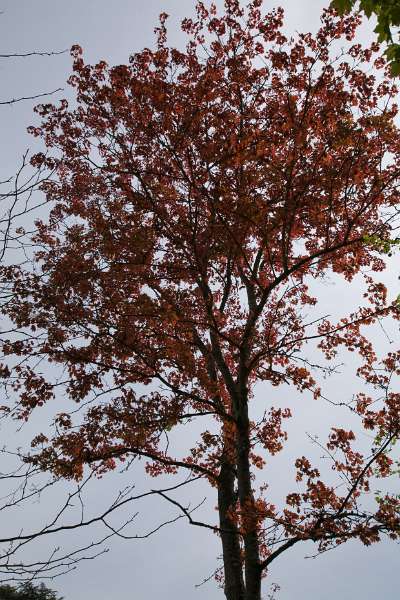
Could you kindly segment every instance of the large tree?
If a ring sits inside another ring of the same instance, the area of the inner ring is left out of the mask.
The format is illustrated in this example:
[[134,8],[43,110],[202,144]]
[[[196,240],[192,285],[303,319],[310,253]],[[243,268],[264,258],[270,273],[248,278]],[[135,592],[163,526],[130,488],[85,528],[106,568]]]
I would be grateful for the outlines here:
[[[38,434],[26,461],[58,477],[80,481],[89,471],[103,476],[122,462],[141,457],[149,476],[165,474],[177,479],[175,492],[152,491],[181,511],[191,523],[218,533],[222,544],[224,589],[227,600],[260,600],[262,576],[288,548],[312,540],[319,552],[355,538],[368,545],[384,534],[400,537],[399,499],[389,491],[374,495],[375,479],[391,476],[400,423],[400,395],[389,388],[399,369],[400,354],[393,352],[380,362],[367,331],[384,318],[399,319],[398,302],[390,301],[377,275],[385,266],[375,243],[390,243],[398,216],[400,169],[400,133],[396,125],[395,87],[382,71],[376,80],[370,68],[385,69],[383,58],[373,58],[379,47],[365,48],[352,42],[360,19],[325,10],[318,35],[303,34],[288,41],[281,32],[282,12],[260,13],[261,0],[254,0],[243,10],[237,0],[226,0],[223,15],[199,2],[196,18],[183,20],[182,27],[189,39],[185,52],[167,47],[164,13],[157,31],[157,47],[132,55],[128,65],[84,64],[80,47],[73,48],[74,72],[69,82],[76,88],[76,107],[43,105],[36,108],[44,121],[31,132],[43,137],[47,150],[34,158],[34,165],[56,170],[57,178],[42,185],[52,210],[48,219],[36,223],[35,253],[31,264],[3,267],[1,274],[7,292],[3,312],[14,324],[15,334],[4,341],[3,381],[18,394],[17,404],[4,409],[24,420],[44,404],[54,405],[54,435]],[[306,443],[285,473],[286,494],[281,504],[273,503],[274,458],[288,443],[283,422],[295,416],[300,397],[309,395],[325,403],[324,376],[334,371],[332,360],[340,349],[358,354],[354,377],[359,377],[359,393],[347,402],[342,393],[330,401],[345,410],[323,444],[332,463],[315,465]],[[342,279],[360,295],[356,308],[333,323],[325,315],[321,282],[328,277]],[[217,501],[218,517],[208,523],[197,518],[178,496],[179,489],[201,478],[210,488],[211,508]],[[185,451],[174,451],[184,427],[194,439]],[[348,51],[334,56],[335,40],[348,39]],[[277,389],[288,385],[285,403]],[[362,431],[371,432],[369,448]]]

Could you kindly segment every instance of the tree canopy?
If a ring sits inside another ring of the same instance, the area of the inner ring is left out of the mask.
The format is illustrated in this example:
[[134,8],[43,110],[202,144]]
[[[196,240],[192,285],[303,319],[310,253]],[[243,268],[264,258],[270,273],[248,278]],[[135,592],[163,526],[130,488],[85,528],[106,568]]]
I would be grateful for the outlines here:
[[56,592],[47,587],[44,583],[37,584],[27,581],[15,587],[8,584],[0,584],[0,600],[64,600],[58,596]]
[[[386,265],[371,239],[391,240],[398,221],[400,169],[400,133],[395,121],[397,88],[386,72],[378,43],[366,48],[354,41],[361,17],[325,10],[317,36],[305,33],[290,41],[282,33],[283,11],[261,12],[262,0],[252,0],[245,10],[236,0],[226,0],[223,13],[198,1],[195,16],[181,22],[188,41],[185,51],[167,47],[166,14],[161,14],[156,47],[131,55],[128,65],[85,64],[80,47],[74,46],[71,84],[76,92],[76,106],[44,104],[36,108],[42,122],[30,131],[44,140],[45,152],[36,155],[32,164],[56,173],[41,185],[51,211],[31,235],[32,261],[2,266],[3,314],[14,326],[3,335],[3,382],[11,400],[2,410],[24,421],[45,404],[54,409],[53,433],[37,433],[25,462],[59,477],[78,482],[88,473],[102,477],[119,466],[133,467],[141,460],[149,477],[170,476],[171,486],[149,492],[175,508],[192,524],[220,535],[223,560],[215,575],[223,584],[227,600],[260,600],[262,578],[289,548],[311,540],[319,553],[355,538],[368,546],[385,535],[400,538],[400,500],[383,481],[396,469],[396,444],[400,431],[400,395],[392,385],[400,373],[400,352],[380,355],[368,331],[385,320],[399,320],[400,309],[379,278]],[[329,460],[318,462],[306,440],[285,471],[283,498],[273,492],[276,457],[289,445],[286,423],[298,417],[298,406],[309,399],[340,413],[319,443]],[[335,373],[337,353],[357,356],[353,374],[359,390],[348,400],[343,389],[331,399],[325,378]],[[198,518],[180,498],[179,491],[199,480],[209,487],[210,507],[218,506],[215,521]],[[322,285],[328,278],[345,282],[358,299],[353,310],[338,302],[339,317],[326,315]],[[348,51],[335,56],[333,40],[347,39]],[[177,442],[185,429],[187,446]]]

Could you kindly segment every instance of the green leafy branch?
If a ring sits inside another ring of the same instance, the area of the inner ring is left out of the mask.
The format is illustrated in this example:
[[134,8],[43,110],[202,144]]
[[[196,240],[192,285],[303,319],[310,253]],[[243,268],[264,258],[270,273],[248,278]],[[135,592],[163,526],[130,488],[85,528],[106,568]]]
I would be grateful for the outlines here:
[[390,256],[392,255],[393,250],[400,246],[400,238],[388,239],[383,239],[376,235],[364,235],[363,240],[367,245],[371,246],[379,252],[386,254]]
[[350,12],[359,4],[359,9],[369,18],[374,14],[377,19],[377,24],[374,30],[377,35],[378,43],[386,43],[387,47],[384,53],[391,67],[392,76],[400,76],[400,43],[395,42],[393,39],[392,27],[400,27],[400,4],[399,0],[332,0],[331,6],[337,10],[341,15]]

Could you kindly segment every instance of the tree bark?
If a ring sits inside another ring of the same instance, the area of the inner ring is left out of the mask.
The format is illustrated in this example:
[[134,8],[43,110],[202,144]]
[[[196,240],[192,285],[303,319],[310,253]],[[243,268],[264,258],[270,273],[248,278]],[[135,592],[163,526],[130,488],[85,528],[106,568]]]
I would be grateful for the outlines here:
[[249,424],[247,404],[247,399],[244,399],[239,411],[237,422],[237,472],[239,499],[242,512],[244,516],[244,527],[245,531],[243,537],[244,543],[245,565],[245,600],[261,600],[261,572],[259,546],[257,527],[257,519],[253,491],[251,483],[250,454]]
[[229,510],[234,506],[236,501],[234,487],[235,478],[234,469],[228,458],[223,456],[219,477],[218,494],[219,519],[221,531],[221,537],[223,552],[224,575],[225,581],[224,591],[227,600],[245,600],[245,589],[244,585],[239,537],[236,524],[232,520],[229,515]]

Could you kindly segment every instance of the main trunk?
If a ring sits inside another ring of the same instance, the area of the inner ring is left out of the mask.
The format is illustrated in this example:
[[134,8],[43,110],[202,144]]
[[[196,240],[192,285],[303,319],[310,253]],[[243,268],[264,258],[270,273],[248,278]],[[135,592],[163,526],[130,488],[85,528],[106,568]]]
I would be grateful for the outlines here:
[[229,513],[236,501],[234,489],[235,476],[234,473],[234,467],[226,456],[223,456],[219,478],[218,495],[219,520],[220,524],[223,553],[224,574],[225,584],[224,589],[227,600],[245,600],[245,592],[242,568],[242,563],[239,538],[237,528]]
[[[261,600],[261,575],[257,521],[253,491],[251,486],[249,424],[247,409],[245,402],[236,416],[237,428],[236,433],[235,464],[232,464],[232,456],[228,457],[224,455],[222,458],[218,489],[218,503],[223,555],[225,586],[224,591],[227,600]],[[242,534],[243,550],[240,546],[240,536],[236,525],[230,515],[230,510],[235,506],[238,499],[241,511],[244,516],[243,523],[244,533]],[[235,495],[235,481],[237,482],[239,492]],[[245,577],[243,579],[243,565]]]
[[249,455],[250,453],[249,424],[246,404],[242,411],[238,421],[237,444],[237,476],[240,507],[243,515],[243,522],[244,532],[243,536],[244,546],[245,578],[245,600],[261,600],[261,572],[260,565],[259,544],[257,528],[257,518],[253,492],[251,484],[251,476]]

